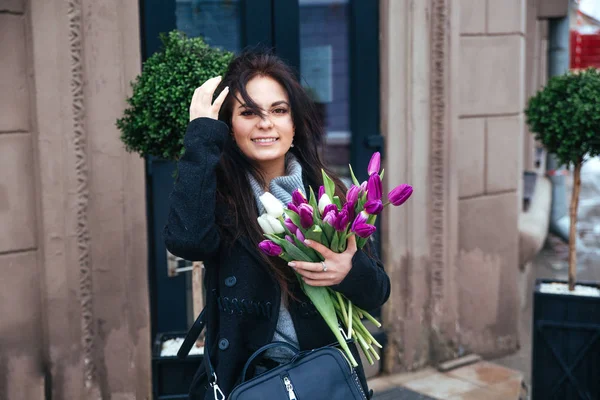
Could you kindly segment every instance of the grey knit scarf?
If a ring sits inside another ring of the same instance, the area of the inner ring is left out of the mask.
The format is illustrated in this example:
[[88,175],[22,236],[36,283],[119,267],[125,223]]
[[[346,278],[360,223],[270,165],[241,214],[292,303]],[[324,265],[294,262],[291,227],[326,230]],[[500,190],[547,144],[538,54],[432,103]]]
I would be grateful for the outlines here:
[[[286,175],[272,179],[269,185],[269,192],[282,202],[285,205],[292,201],[292,193],[299,188],[304,193],[305,191],[302,176],[302,167],[293,154],[287,152],[286,159]],[[253,192],[260,215],[266,212],[259,198],[264,192],[263,188],[257,181],[252,174],[248,173],[247,176]]]
[[[292,201],[292,192],[299,188],[304,192],[304,187],[302,177],[302,168],[300,164],[292,154],[288,153],[286,156],[286,175],[274,178],[269,185],[269,191],[272,194],[285,205]],[[272,341],[284,341],[289,343],[298,348],[299,344],[291,316],[282,299],[276,329]],[[267,351],[265,356],[280,363],[287,362],[293,356],[292,352],[285,348],[275,348]],[[263,214],[265,210],[259,198],[264,192],[262,187],[250,173],[248,177],[259,211],[259,215]]]

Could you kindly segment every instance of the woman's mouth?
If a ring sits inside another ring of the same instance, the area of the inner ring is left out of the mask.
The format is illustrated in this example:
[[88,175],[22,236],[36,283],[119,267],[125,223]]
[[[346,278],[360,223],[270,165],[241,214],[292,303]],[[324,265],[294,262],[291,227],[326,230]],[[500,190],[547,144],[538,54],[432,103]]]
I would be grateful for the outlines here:
[[270,144],[275,142],[279,140],[278,138],[258,138],[254,139],[250,139],[255,143],[260,144]]

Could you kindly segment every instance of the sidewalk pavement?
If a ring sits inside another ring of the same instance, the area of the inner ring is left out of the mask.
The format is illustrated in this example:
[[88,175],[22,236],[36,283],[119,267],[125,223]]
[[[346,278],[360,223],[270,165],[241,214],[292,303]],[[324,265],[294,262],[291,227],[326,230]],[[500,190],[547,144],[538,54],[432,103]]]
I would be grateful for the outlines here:
[[374,400],[511,400],[527,399],[527,389],[523,385],[523,373],[486,361],[480,361],[473,364],[442,372],[430,367],[416,372],[400,374],[389,376],[382,376],[369,380],[369,386],[375,393]]

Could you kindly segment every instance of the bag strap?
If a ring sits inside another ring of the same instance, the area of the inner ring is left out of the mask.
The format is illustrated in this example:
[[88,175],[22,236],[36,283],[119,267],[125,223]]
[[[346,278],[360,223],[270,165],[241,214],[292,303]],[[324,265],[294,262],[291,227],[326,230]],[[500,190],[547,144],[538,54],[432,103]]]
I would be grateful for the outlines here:
[[253,353],[249,358],[244,366],[241,376],[241,383],[245,382],[247,371],[253,361],[254,361],[265,352],[271,349],[275,348],[284,347],[290,350],[294,353],[294,356],[298,354],[299,349],[286,342],[279,341],[275,341],[265,345],[260,348]]
[[178,349],[177,358],[184,359],[188,356],[191,349],[196,341],[200,335],[206,324],[205,317],[205,313],[206,309],[203,309],[195,321],[193,325],[187,333],[185,338],[179,350]]

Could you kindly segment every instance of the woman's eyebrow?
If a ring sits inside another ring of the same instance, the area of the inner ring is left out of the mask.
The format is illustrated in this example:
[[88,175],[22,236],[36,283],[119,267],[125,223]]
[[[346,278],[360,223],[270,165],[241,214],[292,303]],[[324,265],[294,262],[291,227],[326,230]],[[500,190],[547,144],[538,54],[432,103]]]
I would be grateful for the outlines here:
[[276,102],[275,102],[270,106],[274,107],[278,105],[284,104],[288,106],[289,106],[289,103],[287,101],[281,100]]

